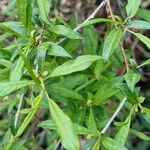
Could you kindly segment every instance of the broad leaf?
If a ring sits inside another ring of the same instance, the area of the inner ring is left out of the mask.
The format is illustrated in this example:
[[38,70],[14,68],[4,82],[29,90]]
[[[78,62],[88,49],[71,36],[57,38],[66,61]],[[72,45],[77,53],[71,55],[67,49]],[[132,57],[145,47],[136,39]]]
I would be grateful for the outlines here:
[[139,138],[143,140],[150,141],[150,136],[148,136],[141,132],[137,131],[133,129],[130,129],[130,132],[135,135]]
[[47,24],[50,25],[52,24],[49,19],[50,5],[48,0],[37,0],[39,9],[39,18]]
[[140,79],[141,78],[139,74],[136,73],[131,70],[129,71],[125,74],[125,80],[130,90],[133,92],[134,90],[135,85]]
[[70,74],[74,72],[81,71],[82,71],[88,68],[93,62],[97,60],[102,59],[100,56],[94,55],[82,55],[84,56],[80,56],[75,59],[76,60],[71,60],[67,61],[63,64],[54,69],[54,70],[50,75],[50,77],[54,77],[64,75]]
[[102,55],[103,58],[107,61],[113,53],[116,48],[118,47],[121,40],[122,34],[122,32],[120,28],[116,28],[118,29],[114,29],[109,33],[104,42],[103,50]]
[[17,81],[15,82],[11,81],[7,81],[9,82],[0,83],[0,97],[6,96],[7,95],[17,90],[29,85],[33,82],[29,81]]
[[102,139],[102,143],[106,149],[107,148],[109,150],[127,150],[127,148],[123,145],[117,141],[111,138],[107,137],[103,137]]
[[27,38],[29,36],[27,31],[26,30],[24,26],[21,22],[2,22],[4,23],[0,23],[0,29],[2,29],[6,31],[16,35],[19,36]]
[[129,28],[138,29],[150,29],[150,22],[145,21],[141,20],[135,20],[128,23],[130,24],[126,26]]
[[127,4],[126,8],[128,19],[129,19],[135,16],[135,14],[136,14],[141,3],[141,0],[128,0],[128,4]]
[[74,131],[73,129],[73,125],[69,117],[60,109],[56,103],[51,100],[49,100],[49,105],[52,118],[53,119],[56,126],[56,129],[61,138],[61,142],[62,142],[64,148],[68,150],[78,150],[79,148],[79,143],[77,135]]
[[79,35],[80,34],[76,32],[71,29],[71,28],[63,26],[64,25],[55,25],[57,26],[52,26],[50,27],[50,31],[56,33],[56,34],[65,36],[72,39],[81,39],[83,38]]

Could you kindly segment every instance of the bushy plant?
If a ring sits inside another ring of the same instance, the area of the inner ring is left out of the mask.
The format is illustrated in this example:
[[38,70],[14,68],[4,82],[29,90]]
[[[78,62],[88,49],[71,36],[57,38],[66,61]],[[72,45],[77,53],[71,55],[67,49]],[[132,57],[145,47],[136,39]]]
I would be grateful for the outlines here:
[[[127,140],[129,133],[145,141],[150,141],[150,137],[141,131],[134,123],[138,114],[145,119],[145,124],[150,122],[150,109],[143,104],[145,99],[141,92],[140,86],[135,86],[141,79],[142,75],[140,71],[142,67],[150,63],[150,58],[142,62],[138,62],[134,59],[132,48],[123,44],[129,33],[135,38],[139,39],[144,46],[150,49],[150,39],[141,33],[141,29],[146,30],[150,29],[150,11],[139,8],[142,0],[128,0],[123,10],[127,17],[124,19],[119,16],[114,14],[109,0],[104,0],[97,8],[84,22],[78,25],[74,18],[73,22],[67,21],[59,15],[55,15],[53,11],[58,2],[56,0],[51,2],[51,13],[50,10],[50,4],[48,0],[16,0],[16,2],[12,1],[14,10],[10,10],[15,14],[18,13],[19,19],[15,21],[0,22],[0,29],[3,31],[0,37],[1,42],[0,55],[0,131],[0,149],[17,149],[37,149],[41,147],[48,150],[60,149],[60,147],[69,150],[77,150],[81,149],[86,150],[92,149],[93,150],[105,149],[114,150],[125,150],[133,144]],[[103,7],[108,11],[108,18],[95,18],[96,13]],[[99,36],[96,26],[105,25],[105,32]],[[10,37],[10,46],[2,41]],[[136,19],[135,15],[142,19]]]

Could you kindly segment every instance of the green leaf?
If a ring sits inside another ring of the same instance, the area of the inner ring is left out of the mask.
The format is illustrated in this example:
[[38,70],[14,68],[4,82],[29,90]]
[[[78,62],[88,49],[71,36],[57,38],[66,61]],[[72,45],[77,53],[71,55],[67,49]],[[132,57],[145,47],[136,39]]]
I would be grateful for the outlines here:
[[7,81],[9,82],[0,83],[0,97],[3,97],[17,90],[29,85],[33,82],[29,81],[17,81],[15,82],[11,81]]
[[66,88],[65,88],[62,86],[58,84],[54,84],[50,86],[49,89],[50,89],[50,93],[54,94],[52,93],[54,92],[58,97],[60,94],[60,97],[63,97],[71,99],[75,99],[81,101],[85,100],[84,99],[81,95],[76,92],[72,90],[70,90]]
[[36,97],[33,103],[33,106],[29,113],[26,117],[21,125],[18,130],[15,136],[15,138],[19,137],[24,131],[31,121],[37,110],[42,99],[42,96],[40,95]]
[[133,33],[134,35],[140,39],[140,41],[142,41],[150,50],[150,38],[147,37],[139,33]]
[[137,131],[133,129],[130,129],[130,132],[135,135],[139,138],[146,141],[150,141],[150,136],[148,136],[141,132]]
[[11,62],[4,59],[0,58],[0,66],[4,66],[10,68],[11,68],[12,64]]
[[[88,129],[79,125],[80,124],[73,123],[73,128],[76,133],[80,135],[86,135],[91,133]],[[52,129],[56,130],[56,126],[54,122],[51,120],[45,120],[47,121],[42,121],[39,125],[38,123],[38,127],[47,128],[48,129]]]
[[78,34],[80,33],[75,32],[75,31],[68,27],[66,27],[62,25],[54,25],[56,26],[51,26],[50,29],[50,31],[56,33],[56,34],[65,36],[72,39],[82,39],[82,37]]
[[125,74],[125,80],[130,90],[133,92],[134,90],[135,85],[140,79],[141,78],[139,74],[136,73],[131,70],[129,71]]
[[150,22],[145,21],[141,20],[134,20],[128,23],[130,24],[126,26],[129,28],[138,29],[150,29]]
[[133,17],[134,17],[138,10],[141,3],[141,0],[128,0],[128,4],[127,4],[126,8],[128,19],[132,18]]
[[150,64],[150,59],[147,60],[143,63],[140,65],[136,67],[139,68],[143,66],[148,65]]
[[74,29],[77,30],[80,28],[81,28],[91,25],[99,23],[106,23],[104,22],[108,23],[112,23],[113,22],[112,19],[100,18],[95,18],[97,19],[92,19],[84,22],[81,24],[76,28]]
[[119,142],[117,143],[123,144],[121,145],[125,145],[125,143],[126,143],[129,132],[131,121],[131,116],[128,120],[128,122],[127,122],[122,126],[117,134],[116,133],[115,140]]
[[92,108],[90,108],[90,114],[88,120],[88,129],[93,132],[96,132],[97,131],[97,127],[96,124],[92,110]]
[[137,13],[136,16],[137,16],[149,22],[150,22],[150,10],[142,8],[139,8]]
[[9,144],[7,144],[6,149],[7,150],[9,150],[15,141],[17,137],[18,138],[21,134],[22,136],[22,134],[25,130],[31,121],[37,110],[41,101],[42,97],[41,95],[40,95],[36,97],[33,103],[33,106],[31,110],[24,120],[23,122],[17,131],[14,137],[10,140]]
[[94,55],[84,55],[82,56],[78,56],[75,60],[71,60],[67,61],[63,64],[54,69],[54,70],[50,75],[50,77],[54,77],[64,75],[70,74],[74,72],[81,71],[82,71],[88,68],[93,62],[97,60],[102,59],[100,56]]
[[113,53],[116,48],[118,47],[122,36],[122,32],[121,29],[117,28],[118,29],[114,29],[109,33],[104,42],[103,50],[102,55],[103,58],[107,61]]
[[127,148],[123,145],[117,141],[111,138],[107,137],[103,137],[102,139],[102,143],[106,149],[107,148],[109,150],[127,150]]
[[98,90],[94,96],[94,100],[93,104],[95,105],[99,105],[106,100],[114,95],[119,92],[119,89],[115,86],[111,84],[105,84],[101,86],[99,90]]
[[18,0],[16,1],[19,17],[20,17],[20,21],[24,24],[25,28],[26,26],[29,31],[30,31],[32,22],[31,23],[32,12],[32,8],[33,6],[32,5],[33,1],[31,0]]
[[85,27],[84,30],[84,44],[83,42],[84,46],[84,53],[87,54],[96,54],[96,52],[98,44],[98,36],[97,32],[93,26],[87,26],[89,27]]
[[22,76],[22,72],[24,64],[24,62],[22,58],[23,57],[19,57],[19,58],[16,63],[14,67],[14,69],[13,67],[10,73],[10,81],[19,81],[20,80]]
[[54,56],[67,57],[72,58],[72,56],[62,47],[52,42],[46,42],[39,44],[39,46],[37,48],[39,51],[43,49],[46,49],[47,50],[47,54],[50,55]]
[[4,109],[8,108],[9,106],[19,101],[17,100],[19,99],[13,99],[15,100],[10,99],[12,100],[2,101],[1,100],[0,108],[0,112]]
[[4,23],[0,23],[0,29],[2,29],[6,31],[16,35],[19,36],[27,38],[29,36],[27,31],[26,30],[24,26],[21,22],[2,22]]
[[95,143],[97,142],[98,138],[97,137],[93,137],[89,139],[88,139],[83,146],[83,150],[91,150]]
[[92,149],[93,150],[100,150],[100,136],[94,145]]
[[49,105],[52,118],[53,119],[57,129],[57,131],[61,138],[61,142],[62,142],[64,148],[68,150],[78,150],[79,148],[79,143],[77,135],[73,130],[73,125],[69,117],[60,109],[56,103],[51,100],[49,100]]
[[48,0],[37,0],[39,9],[39,18],[47,24],[50,25],[52,24],[49,19],[50,5]]

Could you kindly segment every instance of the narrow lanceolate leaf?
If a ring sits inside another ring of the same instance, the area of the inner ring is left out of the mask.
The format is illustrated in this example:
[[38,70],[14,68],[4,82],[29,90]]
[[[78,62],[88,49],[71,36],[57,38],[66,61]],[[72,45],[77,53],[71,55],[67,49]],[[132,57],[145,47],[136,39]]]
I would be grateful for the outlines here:
[[126,143],[129,132],[131,122],[131,118],[130,118],[127,123],[126,123],[122,126],[117,134],[116,133],[115,140],[119,142],[117,143],[123,144],[121,145],[125,145],[125,143]]
[[92,149],[93,150],[100,150],[100,136],[94,145]]
[[92,102],[96,105],[99,105],[103,102],[107,100],[109,98],[113,96],[120,91],[119,90],[119,89],[113,85],[106,84],[102,86],[101,86],[99,90],[98,90],[94,96],[94,102]]
[[18,130],[15,136],[15,138],[19,137],[24,131],[28,125],[31,121],[37,110],[41,101],[42,97],[41,95],[40,95],[36,97],[33,103],[33,106],[29,113],[26,117],[21,125]]
[[52,26],[50,27],[50,31],[56,33],[56,34],[65,36],[72,39],[81,39],[83,38],[79,35],[80,34],[76,32],[70,28],[62,25],[55,25],[57,26]]
[[135,14],[136,14],[141,3],[141,0],[128,0],[128,4],[127,4],[126,8],[128,19],[129,19],[135,16]]
[[121,29],[117,28],[118,29],[113,29],[106,38],[104,44],[103,48],[102,57],[107,61],[113,53],[114,51],[118,46],[120,42],[122,36],[122,32]]
[[34,1],[30,0],[18,0],[16,1],[19,17],[20,17],[20,21],[24,24],[25,28],[26,26],[29,31],[30,31],[31,27],[31,23],[32,11],[32,2]]
[[141,20],[134,20],[128,23],[130,24],[126,26],[129,28],[140,29],[150,29],[150,22],[145,21]]
[[[128,150],[126,147],[117,141],[111,138],[107,137],[103,137],[102,139],[102,143],[106,149],[107,148],[109,150]],[[121,137],[120,136],[120,138],[121,138]]]
[[17,81],[15,82],[11,81],[7,81],[9,82],[0,83],[0,97],[6,96],[7,95],[17,90],[29,85],[33,82],[29,81]]
[[139,33],[135,33],[133,34],[141,40],[139,41],[142,41],[150,50],[150,38],[147,37]]
[[141,78],[139,74],[136,73],[131,70],[129,71],[125,74],[125,80],[130,90],[133,92],[134,90],[135,85],[140,79]]
[[[79,135],[86,135],[91,133],[88,129],[79,125],[80,124],[73,123],[73,130]],[[46,121],[42,121],[38,126],[39,127],[48,129],[52,130],[50,129],[56,130],[56,126],[54,122],[52,121],[54,120],[44,120]]]
[[22,76],[22,72],[24,64],[24,62],[22,58],[23,57],[19,57],[19,58],[16,63],[14,67],[11,69],[10,76],[10,81],[19,81],[20,80]]
[[150,10],[142,8],[139,8],[137,13],[136,16],[140,17],[140,18],[150,22]]
[[133,129],[130,129],[130,132],[139,138],[143,140],[150,141],[150,136],[148,136],[141,132],[137,131]]
[[90,114],[88,120],[88,129],[93,132],[96,132],[97,130],[96,124],[93,113],[92,108],[90,108]]
[[76,100],[83,101],[84,99],[81,95],[74,91],[66,88],[60,85],[54,84],[50,86],[50,93],[53,93],[57,95],[60,95],[60,97],[63,97]]
[[18,35],[16,36],[26,37],[27,38],[29,36],[27,31],[26,30],[24,26],[21,22],[2,22],[4,23],[0,23],[0,29],[2,29],[13,34]]
[[102,59],[100,56],[94,55],[85,55],[77,57],[75,60],[70,60],[66,62],[60,66],[59,66],[56,68],[54,70],[50,75],[50,77],[52,77],[64,75],[70,74],[74,72],[81,71],[82,71],[88,68],[93,62],[97,60]]
[[149,65],[150,63],[150,59],[148,59],[148,60],[141,64],[142,65],[137,66],[137,68],[147,65]]
[[48,0],[37,0],[39,9],[39,18],[47,24],[50,25],[52,24],[49,19],[50,5],[50,4]]
[[46,42],[42,43],[36,48],[40,51],[44,49],[47,50],[47,54],[49,55],[63,57],[67,57],[72,58],[72,56],[62,47],[52,42]]
[[12,65],[12,63],[4,59],[0,58],[0,66],[4,66],[10,68]]
[[87,54],[92,54],[90,55],[95,54],[96,54],[96,52],[98,44],[98,35],[94,27],[92,26],[87,26],[89,27],[85,27],[84,30],[84,53]]
[[68,150],[78,150],[79,148],[79,143],[77,135],[74,131],[73,129],[73,125],[69,117],[60,109],[56,103],[51,100],[49,100],[49,105],[52,118],[53,119],[56,126],[56,129],[61,138],[61,142],[62,142],[64,148]]

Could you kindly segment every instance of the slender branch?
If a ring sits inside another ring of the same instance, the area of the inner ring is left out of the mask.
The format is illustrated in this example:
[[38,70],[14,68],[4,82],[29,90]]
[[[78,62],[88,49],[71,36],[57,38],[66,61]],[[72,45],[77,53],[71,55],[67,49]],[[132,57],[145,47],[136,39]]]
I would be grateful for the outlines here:
[[[100,3],[100,4],[94,11],[83,23],[84,23],[95,17],[95,16],[100,9],[105,6],[106,0],[105,0]],[[61,39],[61,40],[56,43],[59,44],[66,40],[68,38],[65,38]],[[79,24],[74,30],[74,31],[78,31],[81,27]]]
[[[100,4],[95,10],[83,23],[84,23],[94,18],[95,16],[101,8],[105,6],[106,0],[105,0],[100,3]],[[75,29],[78,30],[78,28]]]
[[124,105],[127,99],[125,97],[118,107],[110,119],[107,123],[105,127],[104,127],[100,133],[101,135],[105,134],[105,133],[110,126],[111,124],[119,113],[122,108]]
[[127,73],[129,70],[129,66],[125,52],[125,51],[123,47],[122,43],[120,43],[120,46],[123,57],[125,64]]
[[20,99],[17,111],[15,115],[15,118],[14,125],[16,129],[17,125],[18,120],[21,107],[24,95],[24,93],[22,93]]
[[[123,47],[123,45],[120,41],[120,44],[121,50],[125,64],[126,67],[126,71],[129,71],[129,66],[126,55],[125,51]],[[110,14],[113,21],[114,22],[116,22],[115,17],[114,17],[112,9],[110,4],[110,0],[106,0],[106,3]],[[118,27],[116,26],[118,25],[114,24],[116,28]]]

